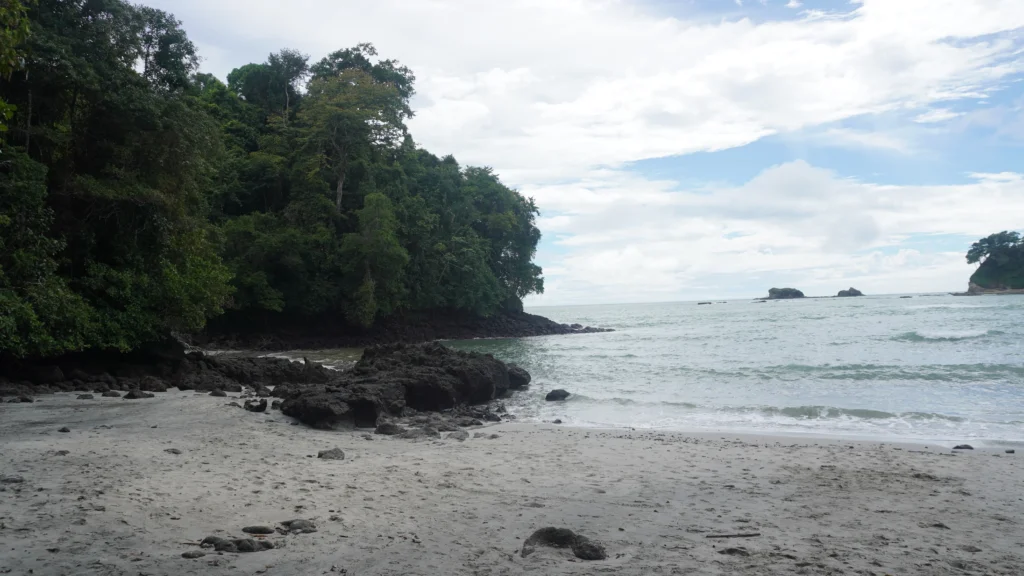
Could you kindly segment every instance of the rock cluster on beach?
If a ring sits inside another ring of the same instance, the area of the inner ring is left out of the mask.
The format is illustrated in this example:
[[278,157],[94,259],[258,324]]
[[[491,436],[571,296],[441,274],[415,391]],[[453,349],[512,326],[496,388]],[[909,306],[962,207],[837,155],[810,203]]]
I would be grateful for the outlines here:
[[[42,375],[43,382],[26,380],[13,383],[0,381],[0,397],[9,396],[18,401],[31,401],[30,395],[74,390],[130,400],[151,398],[170,387],[207,392],[210,396],[223,397],[246,390],[244,405],[234,404],[256,414],[276,409],[314,428],[375,428],[381,434],[411,438],[437,437],[439,433],[501,420],[502,416],[481,405],[528,386],[531,375],[520,367],[505,364],[489,355],[455,350],[438,343],[388,345],[369,348],[353,369],[341,373],[308,361],[300,363],[278,358],[213,356],[196,353],[167,354],[163,359],[147,365],[126,363],[108,365],[101,362],[89,363],[81,360],[42,367],[26,367],[17,375]],[[79,399],[97,401],[92,394],[81,394]],[[268,405],[269,395],[278,398]]]
[[280,411],[315,428],[356,427],[376,427],[382,417],[407,415],[410,410],[420,412],[435,412],[452,409],[461,405],[482,404],[501,397],[511,390],[523,388],[529,383],[529,375],[520,368],[509,366],[489,355],[455,350],[436,343],[414,345],[400,344],[369,348],[353,369],[342,373],[322,384],[293,383],[277,386],[273,395],[283,399]]

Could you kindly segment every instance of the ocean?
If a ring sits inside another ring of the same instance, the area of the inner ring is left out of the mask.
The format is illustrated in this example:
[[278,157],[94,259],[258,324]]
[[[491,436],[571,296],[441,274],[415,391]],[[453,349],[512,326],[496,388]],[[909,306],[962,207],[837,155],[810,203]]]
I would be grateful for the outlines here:
[[[614,328],[616,332],[562,336],[448,342],[459,348],[489,353],[527,369],[534,379],[529,391],[515,394],[505,404],[521,421],[561,421],[571,426],[675,430],[813,434],[863,438],[1005,443],[1024,442],[1024,296],[917,296],[876,296],[759,302],[747,300],[701,305],[693,302],[532,308],[528,311],[562,322]],[[564,402],[544,402],[545,393],[559,387],[573,394]],[[339,354],[325,353],[309,357],[329,361]]]

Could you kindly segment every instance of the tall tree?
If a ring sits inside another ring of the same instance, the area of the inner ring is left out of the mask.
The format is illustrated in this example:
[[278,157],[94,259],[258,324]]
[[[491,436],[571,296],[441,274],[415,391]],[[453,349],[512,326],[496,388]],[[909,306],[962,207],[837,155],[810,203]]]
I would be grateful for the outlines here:
[[298,51],[290,49],[283,49],[279,52],[269,56],[267,65],[278,89],[283,91],[284,99],[284,121],[287,126],[290,115],[290,107],[292,101],[298,93],[298,85],[309,75],[308,56]]
[[399,243],[397,235],[397,223],[390,200],[381,193],[373,193],[365,196],[363,208],[357,212],[359,232],[345,235],[342,246],[345,270],[350,274],[350,278],[358,281],[347,314],[350,321],[365,327],[371,326],[378,313],[388,314],[399,306],[403,290],[404,267],[409,262],[408,254]]
[[[12,73],[23,66],[22,44],[28,36],[30,29],[26,6],[18,0],[4,0],[0,5],[0,77],[5,81],[9,81]],[[0,97],[0,132],[7,132],[7,122],[17,108]]]
[[378,151],[396,148],[407,131],[403,122],[403,102],[401,94],[392,84],[378,82],[370,75],[360,70],[349,69],[336,76],[314,79],[309,85],[306,102],[300,114],[306,147],[313,154],[315,170],[325,169],[335,181],[335,206],[341,212],[346,174],[352,161]]

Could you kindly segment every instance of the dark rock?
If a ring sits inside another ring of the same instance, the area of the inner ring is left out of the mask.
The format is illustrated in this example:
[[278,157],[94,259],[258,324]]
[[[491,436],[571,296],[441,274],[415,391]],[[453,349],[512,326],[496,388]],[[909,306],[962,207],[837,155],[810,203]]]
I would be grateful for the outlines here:
[[963,445],[958,445],[953,448],[953,450],[973,450],[973,446],[966,444],[961,444]]
[[153,398],[156,396],[154,394],[146,392],[136,389],[131,389],[127,394],[123,396],[123,399],[127,400],[142,399],[149,398]]
[[1009,454],[1015,454],[1015,450],[1013,449],[1008,449],[1004,451],[1006,452],[1004,453]]
[[570,396],[569,392],[563,389],[557,389],[549,392],[545,397],[545,401],[559,401],[564,400]]
[[181,450],[176,448],[168,448],[170,449],[165,449],[164,452],[175,455],[179,455],[183,453],[182,452]]
[[153,376],[146,376],[141,379],[139,389],[143,391],[152,392],[166,392],[169,386],[162,380]]
[[271,409],[275,409],[280,410],[280,409],[282,402],[279,400],[274,400],[271,404]]
[[471,417],[461,417],[456,420],[457,425],[463,427],[481,426],[484,424],[481,420]]
[[24,479],[22,476],[12,475],[2,475],[0,478],[0,484],[17,484],[24,483]]
[[399,435],[400,438],[407,439],[418,439],[431,437],[432,438],[440,438],[440,433],[436,428],[428,427],[423,427],[421,428],[415,428],[409,429]]
[[318,458],[328,460],[344,460],[345,456],[344,452],[339,448],[331,448],[333,449],[323,450],[318,452]]
[[201,558],[207,555],[207,553],[203,551],[199,550],[193,550],[182,553],[182,557],[188,559],[196,559]]
[[718,551],[719,554],[726,555],[745,557],[751,556],[750,554],[745,548],[739,547],[729,547]]
[[91,400],[95,397],[91,394],[79,394],[76,399],[83,400]]
[[63,427],[58,430],[58,432],[64,433],[68,433],[72,431],[67,427]]
[[457,431],[449,433],[446,438],[459,441],[464,441],[469,439],[469,433],[463,430],[457,430]]
[[561,419],[556,419],[552,422],[555,424],[561,424],[563,423]]
[[272,394],[269,388],[263,385],[255,387],[255,393],[257,397],[264,398],[270,397]]
[[531,383],[531,376],[527,371],[520,367],[510,363],[508,366],[508,373],[509,387],[516,390],[525,388]]
[[607,556],[605,549],[601,544],[592,541],[585,537],[577,535],[575,546],[572,547],[573,552],[577,558],[590,561],[605,560]]
[[228,542],[227,539],[216,536],[208,536],[201,541],[200,546],[205,548],[208,547],[214,547],[224,542]]
[[786,299],[805,298],[804,294],[799,290],[791,288],[771,288],[769,291],[768,299],[772,300],[781,299]]
[[297,519],[296,520],[292,520],[280,522],[280,523],[288,533],[312,533],[317,532],[317,527],[311,520]]
[[37,385],[46,384],[53,384],[65,381],[65,377],[59,366],[47,365],[40,366],[31,366],[29,369],[29,379],[32,383]]
[[274,528],[267,526],[258,525],[256,526],[250,526],[242,528],[243,533],[261,535],[267,535],[275,533]]
[[[20,396],[17,400],[17,402],[24,403],[32,403],[34,402],[33,398],[32,398],[28,396]],[[15,401],[13,400],[13,398],[11,402]]]
[[108,397],[117,398],[122,397],[120,393],[116,391],[111,391],[109,390],[102,393],[103,398],[104,397]]
[[230,540],[220,539],[214,546],[215,551],[230,553],[247,553],[258,552],[275,548],[271,542],[264,540],[258,540],[243,538]]
[[863,296],[862,292],[852,287],[847,290],[842,290],[838,292],[837,297],[854,297]]
[[55,455],[60,456],[66,456],[70,454],[71,453],[67,450],[59,450],[55,452]]
[[223,390],[217,389],[209,393],[209,396],[218,397],[226,397],[227,393]]
[[244,405],[244,409],[251,412],[265,412],[269,403],[265,397],[257,402],[250,400],[245,401]]
[[576,557],[585,560],[606,560],[607,555],[603,546],[584,537],[576,534],[570,530],[562,528],[547,527],[535,531],[524,543],[521,553],[521,557],[526,557],[535,552],[538,546],[557,548],[570,548]]
[[406,430],[406,429],[396,424],[388,422],[383,422],[376,427],[375,434],[387,435],[391,436],[403,434]]
[[342,400],[343,395],[325,392],[299,393],[296,397],[290,398],[284,401],[281,406],[282,413],[298,420],[314,428],[323,429],[332,429],[341,425],[351,428],[355,427],[356,414],[350,405]]

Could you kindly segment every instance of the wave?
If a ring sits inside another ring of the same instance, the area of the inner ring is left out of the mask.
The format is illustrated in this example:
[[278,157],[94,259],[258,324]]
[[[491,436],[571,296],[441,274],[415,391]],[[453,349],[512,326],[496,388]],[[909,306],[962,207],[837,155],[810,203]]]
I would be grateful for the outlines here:
[[934,331],[930,330],[918,330],[905,333],[892,337],[891,340],[914,342],[933,342],[956,341],[983,338],[989,336],[996,336],[1005,334],[1004,332],[993,330],[942,331],[938,330]]
[[931,309],[958,309],[981,308],[992,308],[1003,307],[998,305],[981,305],[959,304],[931,304],[927,305],[914,305],[904,307],[908,310]]
[[654,401],[640,400],[619,397],[599,398],[575,394],[566,401],[572,403],[582,403],[603,405],[680,408],[690,411],[715,412],[739,415],[746,415],[765,418],[781,418],[797,420],[835,420],[842,419],[865,420],[896,420],[964,422],[964,418],[940,413],[911,411],[898,413],[862,408],[846,408],[817,405],[794,406],[790,407],[756,406],[735,406],[713,407],[686,402]]

